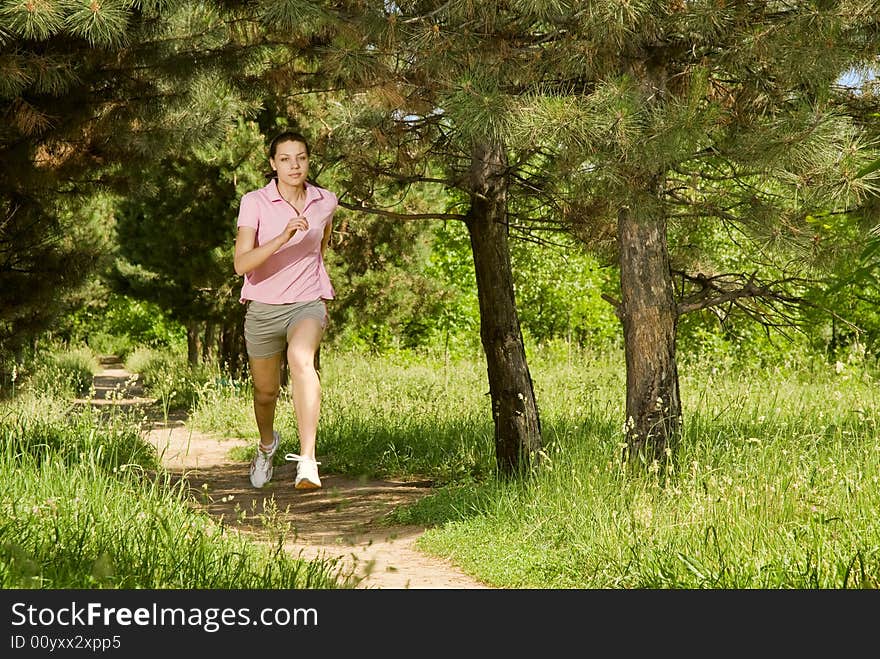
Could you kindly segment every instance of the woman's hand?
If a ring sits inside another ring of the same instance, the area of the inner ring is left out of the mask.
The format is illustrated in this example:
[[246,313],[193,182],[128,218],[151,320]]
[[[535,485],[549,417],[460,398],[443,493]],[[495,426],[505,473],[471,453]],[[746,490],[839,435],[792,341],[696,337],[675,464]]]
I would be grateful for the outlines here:
[[307,231],[309,226],[307,219],[303,216],[298,216],[289,220],[282,233],[283,238],[284,236],[284,242],[290,240],[297,231]]
[[234,266],[236,274],[244,275],[252,271],[267,261],[273,254],[279,250],[299,231],[307,231],[309,227],[307,219],[302,216],[296,216],[288,221],[281,233],[265,244],[256,246],[256,230],[250,227],[239,227],[235,245],[234,258]]

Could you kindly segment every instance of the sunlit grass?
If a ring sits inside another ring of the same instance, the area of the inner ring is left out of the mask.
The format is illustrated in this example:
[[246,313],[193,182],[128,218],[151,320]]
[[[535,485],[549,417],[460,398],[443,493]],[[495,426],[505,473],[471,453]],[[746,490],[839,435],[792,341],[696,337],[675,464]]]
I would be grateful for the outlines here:
[[[709,363],[680,366],[684,435],[668,479],[650,472],[638,478],[625,474],[620,462],[623,435],[624,361],[621,353],[596,353],[559,345],[530,352],[529,360],[541,414],[546,457],[531,479],[507,484],[494,478],[494,447],[484,362],[407,354],[378,357],[328,350],[321,356],[324,397],[318,447],[326,471],[400,478],[429,476],[439,487],[413,507],[396,511],[394,521],[430,526],[420,542],[422,549],[452,559],[470,573],[500,588],[875,588],[880,586],[880,453],[876,382],[865,364],[827,364],[820,361],[762,369]],[[211,399],[203,398],[193,418],[208,429],[256,438],[247,383]],[[295,449],[295,422],[289,400],[279,401],[278,425],[290,449]]]
[[158,468],[155,450],[141,438],[138,424],[128,417],[99,415],[87,407],[74,409],[60,401],[46,398],[25,398],[0,408],[0,588],[237,588],[260,589],[295,588],[336,588],[335,567],[330,561],[301,561],[282,550],[283,536],[278,533],[277,546],[255,543],[194,509],[191,495],[183,482],[175,484]]
[[[487,412],[489,402],[479,365],[473,362],[448,363],[406,354],[374,358],[355,353],[335,353],[325,350],[322,355],[321,379],[323,392],[318,447],[319,458],[328,470],[363,476],[407,478],[430,478],[443,482],[473,476],[484,477],[494,469],[493,429]],[[250,384],[246,382],[208,389],[191,415],[192,425],[202,430],[234,437],[253,438],[256,447],[257,428],[254,420]],[[288,451],[298,451],[296,420],[288,391],[283,391],[278,403],[275,426],[283,440],[279,455]],[[247,461],[254,449],[234,449],[233,457]]]
[[[873,380],[856,368],[841,373],[830,367],[805,380],[796,373],[728,373],[695,372],[682,378],[685,407],[685,434],[671,479],[629,477],[621,470],[619,460],[621,410],[611,400],[612,391],[596,391],[590,414],[606,420],[579,428],[582,410],[554,405],[563,392],[546,397],[544,420],[554,429],[568,428],[551,436],[545,466],[526,484],[487,483],[481,495],[449,493],[447,507],[459,512],[423,535],[421,547],[450,558],[497,586],[527,588],[878,588],[880,584],[880,449],[877,433],[878,414]],[[416,506],[428,510],[424,524],[439,516],[437,503],[425,501]]]

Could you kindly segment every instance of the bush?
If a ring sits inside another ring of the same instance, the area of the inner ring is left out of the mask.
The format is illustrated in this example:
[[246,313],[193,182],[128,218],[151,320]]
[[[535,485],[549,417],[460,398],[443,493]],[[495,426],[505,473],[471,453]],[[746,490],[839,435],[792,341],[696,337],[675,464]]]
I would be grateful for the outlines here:
[[73,465],[82,461],[83,456],[90,456],[90,464],[111,473],[125,465],[133,465],[152,470],[158,467],[155,448],[141,437],[138,426],[121,416],[107,419],[98,418],[93,408],[85,405],[71,411],[67,403],[56,398],[39,395],[16,400],[14,414],[0,415],[0,446],[7,461],[20,462],[26,459],[39,463],[47,459],[59,460],[68,465]]
[[99,367],[97,359],[89,348],[83,347],[65,350],[62,346],[38,355],[32,366],[33,371],[28,381],[28,388],[38,393],[50,393],[55,396],[69,398],[86,396],[93,385],[93,378]]
[[91,349],[100,355],[110,355],[118,357],[124,361],[127,357],[135,348],[135,342],[127,335],[118,335],[105,332],[94,332],[89,335],[88,345]]
[[145,389],[151,396],[155,397],[166,410],[190,410],[195,407],[206,384],[214,378],[215,374],[208,365],[193,366],[188,363],[185,355],[169,349],[158,350],[141,347],[131,353],[126,362],[126,369],[134,374],[138,374]]
[[173,345],[186,339],[185,329],[179,322],[169,319],[158,305],[110,292],[105,298],[81,308],[68,319],[69,333],[73,340],[85,341],[97,354],[113,355],[125,359],[135,346],[144,345],[156,348]]

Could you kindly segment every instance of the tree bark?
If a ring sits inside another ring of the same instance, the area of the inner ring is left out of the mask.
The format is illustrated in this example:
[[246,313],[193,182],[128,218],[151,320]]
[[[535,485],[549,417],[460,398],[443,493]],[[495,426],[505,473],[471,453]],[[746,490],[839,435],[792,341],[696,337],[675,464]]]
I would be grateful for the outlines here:
[[470,172],[470,206],[466,219],[474,261],[481,320],[481,340],[487,362],[488,379],[494,425],[497,468],[503,476],[526,474],[542,445],[540,422],[532,381],[527,363],[523,338],[516,308],[508,240],[507,211],[507,163],[503,148],[499,145],[480,144],[474,147]]
[[201,351],[201,325],[199,321],[194,320],[190,320],[185,323],[187,335],[187,360],[189,365],[194,366],[198,365]]
[[243,334],[243,329],[245,310],[245,305],[236,304],[233,308],[226,313],[221,322],[219,349],[220,353],[218,359],[225,367],[231,376],[239,376],[248,362]]
[[217,348],[216,323],[211,319],[205,321],[204,334],[203,342],[201,348],[201,359],[202,363],[209,363],[212,357],[218,353]]
[[650,466],[655,460],[664,467],[668,457],[677,446],[681,425],[681,406],[676,359],[676,339],[677,317],[666,236],[666,219],[662,217],[642,218],[630,208],[621,208],[618,214],[618,232],[622,302],[617,311],[623,324],[626,365],[626,448],[624,458],[635,468],[642,460]]

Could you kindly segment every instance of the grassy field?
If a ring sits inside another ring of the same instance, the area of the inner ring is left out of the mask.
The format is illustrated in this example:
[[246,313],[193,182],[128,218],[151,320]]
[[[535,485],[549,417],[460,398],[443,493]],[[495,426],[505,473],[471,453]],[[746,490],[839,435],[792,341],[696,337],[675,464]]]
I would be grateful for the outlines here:
[[26,395],[0,407],[0,588],[116,588],[139,589],[273,588],[340,588],[332,574],[333,564],[295,560],[280,549],[282,537],[275,548],[252,543],[192,507],[188,494],[158,469],[155,449],[143,440],[138,419],[119,415],[103,417],[87,406],[74,407],[61,399]]
[[[323,404],[318,451],[325,472],[434,480],[436,492],[413,507],[398,510],[391,522],[425,524],[430,528],[420,541],[423,550],[450,558],[487,583],[503,588],[831,589],[880,587],[880,450],[875,371],[863,365],[806,361],[796,366],[749,368],[726,363],[680,364],[685,434],[668,479],[651,470],[636,478],[621,468],[624,380],[622,354],[590,352],[558,345],[530,351],[529,359],[540,408],[545,445],[542,467],[522,482],[503,482],[494,477],[494,447],[484,362],[478,357],[454,360],[410,353],[373,356],[327,349],[322,351]],[[131,419],[101,419],[90,413],[73,415],[64,403],[24,395],[9,403],[0,417],[2,585],[50,587],[330,587],[329,566],[294,561],[269,548],[252,546],[188,507],[184,496],[160,476]],[[255,438],[249,382],[231,380],[216,369],[193,374],[168,362],[179,357],[141,353],[137,366],[150,376],[156,390],[190,406],[193,427],[239,437]],[[294,418],[286,395],[279,408],[278,426],[285,440],[280,453],[296,450]]]
[[[439,486],[435,495],[398,514],[396,521],[425,523],[432,528],[421,539],[422,549],[454,560],[478,577],[501,588],[875,588],[880,586],[880,453],[876,381],[864,365],[813,363],[752,369],[733,365],[681,364],[685,435],[671,477],[663,482],[657,473],[634,479],[621,469],[624,379],[622,354],[595,354],[558,345],[530,355],[546,444],[544,466],[523,483],[504,483],[493,478],[494,453],[484,364],[476,359],[451,362],[410,354],[375,357],[326,351],[322,356],[324,395],[319,451],[325,470],[383,476],[433,478]],[[207,388],[193,421],[205,429],[255,436],[246,382],[235,386]],[[286,438],[296,436],[291,413],[281,413],[280,425]]]

